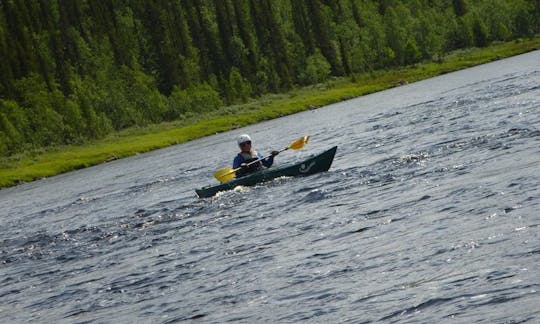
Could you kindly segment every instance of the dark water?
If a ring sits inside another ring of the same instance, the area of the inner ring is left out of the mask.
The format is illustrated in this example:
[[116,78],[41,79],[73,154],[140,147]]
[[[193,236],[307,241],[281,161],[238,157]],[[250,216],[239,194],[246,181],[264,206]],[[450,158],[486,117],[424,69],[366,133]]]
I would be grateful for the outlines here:
[[[156,323],[193,322],[366,322],[539,323],[540,315],[540,51],[405,86],[380,93],[130,158],[0,191],[0,323],[11,322],[152,322]],[[330,172],[305,178],[283,178],[256,187],[227,192],[209,200],[197,200],[193,189],[213,182],[212,171],[230,163],[236,150],[234,136],[247,131],[262,152],[282,148],[301,136],[311,133],[312,141],[302,150],[280,154],[278,162],[293,161],[338,144],[338,152]]]

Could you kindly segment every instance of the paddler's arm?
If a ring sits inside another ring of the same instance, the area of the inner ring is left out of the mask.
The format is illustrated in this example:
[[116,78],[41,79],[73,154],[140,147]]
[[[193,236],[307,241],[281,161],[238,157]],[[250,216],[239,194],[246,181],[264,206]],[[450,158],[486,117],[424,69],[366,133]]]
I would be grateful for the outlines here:
[[[268,168],[271,167],[274,161],[274,157],[280,153],[277,151],[272,151],[270,154],[270,156],[263,160],[262,161],[263,165]],[[263,158],[263,157],[259,152],[258,154],[259,158]]]
[[245,162],[244,161],[242,157],[241,157],[239,153],[234,159],[233,164],[233,169],[235,169],[241,167],[241,164]]

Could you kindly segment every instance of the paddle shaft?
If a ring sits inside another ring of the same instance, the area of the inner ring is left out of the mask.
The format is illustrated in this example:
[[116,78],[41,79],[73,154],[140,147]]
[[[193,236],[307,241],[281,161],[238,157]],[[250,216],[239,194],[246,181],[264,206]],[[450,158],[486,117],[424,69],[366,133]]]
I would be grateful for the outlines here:
[[[227,176],[235,173],[243,167],[234,169],[226,168],[217,170],[214,175],[219,182],[225,182],[233,179]],[[277,152],[280,153],[289,149],[297,150],[302,148],[308,141],[310,136],[307,135],[295,141],[289,146]],[[263,157],[250,162],[245,165],[248,166],[261,161],[268,158],[273,155],[268,155],[270,156]]]
[[[245,165],[248,166],[249,166],[253,164],[261,161],[266,159],[271,156],[273,155],[268,155],[268,156],[261,158],[258,159],[250,162]],[[279,151],[277,152],[280,153],[284,151],[289,149],[289,147],[287,147]],[[237,170],[242,169],[240,168],[236,169],[234,170]]]
[[[249,166],[253,164],[261,161],[266,159],[272,155],[268,155],[268,156],[260,158],[256,160],[250,162],[245,165],[248,166]],[[242,169],[242,167],[238,167],[240,168],[233,169],[229,172],[221,176],[224,176],[229,174],[234,173],[241,169]],[[278,152],[280,153],[289,149],[291,148],[289,147],[287,147],[283,149],[279,151]]]

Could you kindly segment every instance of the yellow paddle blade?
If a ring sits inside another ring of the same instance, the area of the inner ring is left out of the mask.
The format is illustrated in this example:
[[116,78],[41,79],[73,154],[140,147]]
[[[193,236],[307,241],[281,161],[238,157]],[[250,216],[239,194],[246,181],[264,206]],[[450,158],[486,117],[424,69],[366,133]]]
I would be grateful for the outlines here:
[[222,183],[230,181],[235,178],[235,173],[237,170],[226,167],[218,170],[214,173],[214,177],[220,182]]
[[[234,179],[236,175],[235,173],[241,168],[233,169],[226,167],[218,170],[214,173],[214,177],[220,182],[222,183],[230,181]],[[283,150],[290,149],[297,150],[302,148],[309,140],[310,136],[308,135],[295,141],[287,148]],[[257,162],[254,161],[247,165]],[[265,158],[256,160],[259,161]]]
[[295,150],[301,149],[308,141],[310,137],[311,136],[307,135],[297,140],[290,145],[289,148]]

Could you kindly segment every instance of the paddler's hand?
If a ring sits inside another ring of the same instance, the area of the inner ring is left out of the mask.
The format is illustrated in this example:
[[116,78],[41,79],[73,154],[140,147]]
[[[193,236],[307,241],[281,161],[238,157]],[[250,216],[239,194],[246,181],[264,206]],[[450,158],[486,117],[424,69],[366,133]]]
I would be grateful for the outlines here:
[[273,151],[269,154],[272,156],[277,156],[279,153],[279,151]]
[[240,163],[240,168],[243,169],[247,168],[247,164],[246,163],[242,163],[241,165]]

